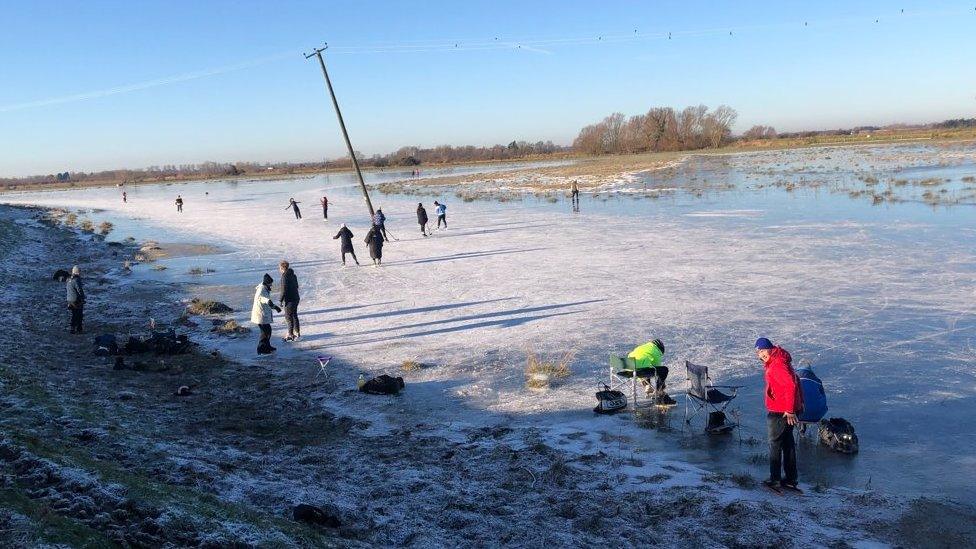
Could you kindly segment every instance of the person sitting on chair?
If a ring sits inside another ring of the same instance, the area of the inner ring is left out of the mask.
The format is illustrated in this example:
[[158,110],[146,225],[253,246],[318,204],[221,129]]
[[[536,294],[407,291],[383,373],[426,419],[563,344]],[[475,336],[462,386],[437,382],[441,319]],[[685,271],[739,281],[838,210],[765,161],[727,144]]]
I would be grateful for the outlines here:
[[[667,367],[661,365],[665,348],[663,343],[659,338],[653,341],[637,346],[627,357],[634,359],[636,370],[650,369],[654,371],[651,376],[638,375],[645,388],[647,395],[655,395],[657,404],[664,405],[672,405],[676,403],[666,392],[666,379],[669,372]],[[656,378],[656,383],[652,385],[650,377]]]

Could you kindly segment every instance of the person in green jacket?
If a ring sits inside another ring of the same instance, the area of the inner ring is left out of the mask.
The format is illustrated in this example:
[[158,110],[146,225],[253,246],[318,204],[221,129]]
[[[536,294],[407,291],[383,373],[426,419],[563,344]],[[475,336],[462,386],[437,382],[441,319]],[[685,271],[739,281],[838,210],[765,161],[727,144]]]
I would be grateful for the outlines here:
[[[665,391],[667,378],[669,371],[667,367],[662,365],[665,348],[663,342],[658,338],[650,342],[637,346],[627,357],[634,359],[639,378],[643,384],[648,395],[655,395],[657,404],[666,405],[672,405],[676,403]],[[655,378],[656,382],[653,387],[649,378]],[[652,369],[654,372],[639,372],[645,369]]]

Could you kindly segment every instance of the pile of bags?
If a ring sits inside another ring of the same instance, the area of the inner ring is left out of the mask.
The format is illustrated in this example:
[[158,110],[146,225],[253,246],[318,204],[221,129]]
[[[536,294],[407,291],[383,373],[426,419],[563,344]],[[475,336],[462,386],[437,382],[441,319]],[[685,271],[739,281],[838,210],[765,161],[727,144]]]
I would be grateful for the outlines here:
[[105,334],[97,336],[94,341],[95,347],[94,352],[95,356],[104,356],[129,355],[151,353],[158,355],[173,355],[184,354],[190,351],[191,343],[185,334],[177,335],[174,330],[153,331],[148,338],[142,338],[135,336],[130,336],[124,345],[120,347],[114,334]]

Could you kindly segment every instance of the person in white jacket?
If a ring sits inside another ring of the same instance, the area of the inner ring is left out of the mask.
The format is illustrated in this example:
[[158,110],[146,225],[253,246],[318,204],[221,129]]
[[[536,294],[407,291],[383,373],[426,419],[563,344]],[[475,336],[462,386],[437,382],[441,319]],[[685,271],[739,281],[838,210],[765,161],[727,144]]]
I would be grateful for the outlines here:
[[264,274],[262,283],[256,286],[252,307],[251,318],[251,322],[257,325],[260,330],[260,337],[257,349],[257,354],[269,354],[277,349],[271,346],[270,342],[272,330],[271,325],[273,318],[272,309],[281,313],[281,308],[274,304],[271,299],[271,287],[273,283],[272,277],[268,274]]

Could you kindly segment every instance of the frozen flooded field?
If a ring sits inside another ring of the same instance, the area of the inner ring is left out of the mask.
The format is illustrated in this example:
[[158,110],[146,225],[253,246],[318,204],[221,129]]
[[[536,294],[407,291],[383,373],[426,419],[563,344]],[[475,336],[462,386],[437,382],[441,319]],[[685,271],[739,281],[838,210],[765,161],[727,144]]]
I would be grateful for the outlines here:
[[[831,416],[848,417],[858,429],[862,453],[852,458],[803,447],[800,454],[801,482],[831,486],[870,487],[903,494],[946,495],[966,502],[976,502],[976,427],[967,419],[976,413],[976,214],[973,204],[976,145],[828,149],[694,157],[666,170],[622,176],[583,198],[579,213],[560,192],[502,202],[456,198],[470,189],[436,188],[437,196],[373,195],[395,240],[385,248],[382,268],[367,266],[365,207],[351,178],[343,174],[288,181],[226,181],[129,187],[126,205],[118,188],[0,195],[0,201],[85,210],[80,216],[116,224],[111,238],[213,244],[228,253],[163,260],[164,272],[139,264],[133,276],[192,282],[198,293],[228,300],[246,321],[254,285],[283,258],[292,262],[302,287],[302,342],[293,348],[277,345],[282,356],[307,353],[310,377],[315,354],[335,354],[335,379],[352,387],[359,373],[399,372],[401,363],[411,359],[431,366],[405,375],[407,392],[394,402],[356,395],[339,395],[336,407],[380,421],[373,429],[393,429],[422,422],[442,426],[445,436],[482,424],[534,427],[562,447],[596,451],[599,440],[570,438],[572,430],[626,434],[637,450],[724,471],[763,475],[765,446],[748,443],[763,438],[761,369],[750,346],[762,334],[792,351],[796,365],[811,364],[827,386]],[[672,395],[684,392],[684,359],[708,365],[718,382],[741,384],[742,439],[707,440],[696,427],[682,433],[681,408],[672,410],[671,431],[641,428],[630,415],[593,417],[595,383],[606,378],[606,356],[656,337],[666,341]],[[575,350],[571,377],[545,393],[525,389],[525,354],[555,355]],[[447,203],[450,228],[422,239],[413,212],[421,200],[433,219],[433,199]],[[350,225],[362,267],[342,267],[334,235],[342,222]],[[247,358],[253,355],[254,340],[212,343]],[[301,202],[304,218],[297,221],[286,207],[289,196]],[[331,199],[330,220],[324,221],[317,201],[324,192]],[[407,174],[371,174],[374,184]],[[172,205],[178,193],[186,200],[182,215]],[[186,274],[194,267],[214,270],[199,277]],[[477,185],[490,190],[491,175]],[[274,366],[274,358],[254,362]]]

